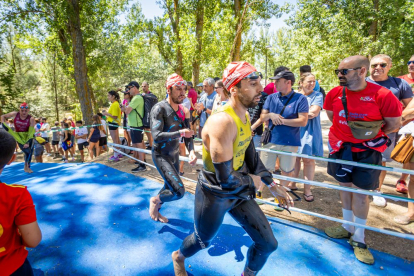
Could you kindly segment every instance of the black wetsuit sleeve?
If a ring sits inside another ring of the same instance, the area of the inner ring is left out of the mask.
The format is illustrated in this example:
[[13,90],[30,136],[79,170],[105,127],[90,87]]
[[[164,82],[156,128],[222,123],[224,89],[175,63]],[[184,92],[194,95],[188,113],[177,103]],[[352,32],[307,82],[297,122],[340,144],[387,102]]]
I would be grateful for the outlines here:
[[163,131],[164,127],[164,118],[165,111],[162,105],[158,104],[152,108],[150,116],[151,116],[151,133],[153,138],[156,143],[159,143],[167,141],[171,139],[177,139],[181,136],[179,131],[169,132],[165,132]]
[[254,175],[260,176],[262,181],[263,182],[267,185],[269,185],[273,182],[273,178],[272,175],[266,168],[259,157],[259,154],[257,153],[253,142],[251,141],[245,153],[245,163],[250,173]]
[[213,162],[216,178],[221,187],[225,189],[233,190],[236,192],[243,189],[247,185],[254,185],[252,178],[247,174],[241,173],[234,170],[233,165],[233,158],[232,160],[217,163]]
[[[186,147],[189,152],[193,150],[194,150],[194,146],[193,137],[189,138],[184,138],[184,140]],[[190,119],[186,118],[184,122],[185,129],[186,128],[191,129],[190,126]]]

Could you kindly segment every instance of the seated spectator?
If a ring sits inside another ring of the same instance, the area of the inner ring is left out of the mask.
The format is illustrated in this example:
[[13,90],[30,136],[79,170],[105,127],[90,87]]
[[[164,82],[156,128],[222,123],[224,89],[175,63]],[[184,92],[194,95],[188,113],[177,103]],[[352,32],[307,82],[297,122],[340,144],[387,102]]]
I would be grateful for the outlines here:
[[[35,207],[30,194],[25,186],[16,184],[10,185],[0,182],[0,227],[1,231],[0,240],[0,275],[33,275],[32,267],[27,259],[28,253],[26,247],[34,248],[39,244],[42,238],[42,234],[37,221]],[[14,138],[5,131],[0,130],[0,175],[6,165],[11,164],[15,159],[14,151],[16,142]]]
[[[322,132],[320,118],[320,111],[323,105],[323,95],[315,90],[314,91],[316,81],[315,76],[311,73],[305,73],[301,75],[299,83],[299,93],[303,94],[307,98],[309,106],[308,121],[306,126],[300,128],[300,133],[301,145],[298,150],[298,153],[313,156],[323,156],[323,145]],[[304,179],[313,181],[315,172],[315,160],[308,158],[303,158],[297,157],[293,177],[298,178],[301,168],[301,160],[304,167],[303,171]],[[304,184],[304,197],[305,201],[310,202],[314,201],[314,197],[311,191],[311,186]],[[292,181],[288,186],[293,190],[297,190],[296,183]]]
[[[271,150],[293,152],[297,152],[300,142],[300,127],[306,126],[308,119],[309,106],[306,97],[299,93],[294,92],[292,87],[295,82],[295,77],[293,73],[287,70],[284,70],[277,73],[276,76],[272,77],[275,81],[276,88],[279,92],[268,96],[262,110],[260,121],[269,122],[269,126],[271,133],[270,142],[262,147]],[[262,151],[261,156],[262,160],[265,165],[267,170],[271,171],[275,168],[276,159],[279,155],[280,160],[280,168],[283,176],[292,176],[294,170],[296,157],[287,155],[280,155],[277,152],[273,153]],[[288,180],[280,180],[281,185],[288,187]]]
[[[369,60],[363,56],[352,56],[342,60],[335,72],[339,79],[340,86],[333,88],[327,95],[324,105],[327,115],[332,124],[329,134],[328,141],[330,152],[329,158],[346,160],[377,165],[381,165],[382,159],[381,152],[385,151],[389,140],[386,134],[391,133],[400,127],[402,105],[390,90],[375,84],[367,82],[365,78],[370,67]],[[335,178],[341,186],[365,190],[374,190],[378,188],[381,170],[339,164],[332,162],[328,162],[328,174]],[[325,233],[332,238],[344,238],[349,239],[349,243],[354,249],[354,254],[359,261],[368,264],[374,264],[374,259],[365,242],[365,229],[361,227],[355,227],[345,223],[340,226],[326,228]],[[368,196],[364,194],[340,191],[343,219],[357,224],[366,225],[369,208],[369,201]],[[350,127],[354,121],[373,122],[360,132]],[[346,98],[346,104],[341,100]],[[380,128],[376,127],[381,123]]]

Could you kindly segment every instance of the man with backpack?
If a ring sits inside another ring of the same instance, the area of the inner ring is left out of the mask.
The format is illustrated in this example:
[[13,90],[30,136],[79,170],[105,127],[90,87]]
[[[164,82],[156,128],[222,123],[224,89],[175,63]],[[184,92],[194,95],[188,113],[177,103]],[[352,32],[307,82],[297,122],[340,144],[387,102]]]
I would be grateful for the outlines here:
[[146,149],[152,149],[153,143],[153,138],[151,133],[149,116],[146,114],[150,114],[151,111],[153,106],[157,103],[158,103],[158,98],[149,90],[149,86],[148,82],[144,81],[142,84],[142,88],[143,92],[141,95],[143,96],[144,100],[144,107],[145,111],[144,122],[144,129],[149,143],[149,147]]
[[[144,126],[143,122],[148,115],[145,114],[144,105],[144,96],[139,96],[139,85],[137,81],[132,81],[127,85],[127,89],[133,97],[128,107],[122,106],[121,110],[128,116],[128,124],[131,129],[130,133],[133,147],[144,149],[143,136],[144,130]],[[140,162],[137,167],[131,170],[134,172],[140,172],[146,170],[146,165]],[[134,152],[134,157],[144,162],[145,162],[145,152]]]

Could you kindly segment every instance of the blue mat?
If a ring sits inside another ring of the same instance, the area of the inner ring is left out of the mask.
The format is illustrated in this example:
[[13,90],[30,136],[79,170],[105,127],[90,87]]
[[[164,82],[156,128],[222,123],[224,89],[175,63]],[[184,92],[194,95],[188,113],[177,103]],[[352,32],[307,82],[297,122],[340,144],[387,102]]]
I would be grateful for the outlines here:
[[[173,275],[171,252],[178,249],[183,239],[193,231],[193,214],[194,196],[187,192],[182,200],[165,204],[162,210],[164,215],[170,219],[170,223],[166,224],[152,221],[148,213],[149,198],[157,193],[162,184],[122,172],[100,164],[33,164],[34,174],[23,173],[23,163],[15,163],[11,166],[6,167],[1,177],[2,182],[27,185],[35,203],[39,222],[43,235],[43,240],[37,248],[29,250],[29,259],[35,271],[35,275]],[[323,232],[314,228],[285,220],[270,218],[275,235],[279,243],[279,248],[270,257],[260,275],[413,275],[414,265],[394,256],[373,250],[371,250],[376,260],[373,266],[365,265],[357,261],[349,244],[344,240],[334,240],[327,238]],[[244,267],[247,249],[253,243],[244,231],[230,216],[226,216],[219,233],[212,243],[211,247],[197,254],[186,261],[188,275],[240,275]]]

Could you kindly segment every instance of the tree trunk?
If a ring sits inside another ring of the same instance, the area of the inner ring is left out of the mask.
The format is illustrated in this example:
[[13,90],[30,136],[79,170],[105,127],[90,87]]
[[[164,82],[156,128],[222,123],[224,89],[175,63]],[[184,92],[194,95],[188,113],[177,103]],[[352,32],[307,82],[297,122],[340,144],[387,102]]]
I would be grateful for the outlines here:
[[56,117],[56,121],[59,121],[59,116],[58,99],[57,89],[56,72],[56,48],[54,53],[53,60],[53,86],[55,98],[55,107]]
[[192,80],[194,85],[197,85],[199,82],[200,65],[201,61],[202,45],[203,30],[204,22],[204,1],[201,0],[197,2],[196,9],[196,49],[192,64],[193,69],[192,76]]
[[85,51],[83,43],[83,39],[80,20],[80,13],[79,0],[67,0],[69,8],[68,16],[68,20],[69,30],[72,42],[72,51],[74,67],[75,88],[78,96],[83,117],[83,118],[87,125],[92,124],[93,108],[92,102],[93,96],[89,86],[87,72],[87,68]]
[[374,19],[372,23],[371,24],[369,31],[369,35],[372,36],[372,40],[373,42],[377,41],[378,27],[378,17],[377,17],[379,10],[379,0],[373,0],[373,8],[375,11]]
[[179,22],[180,14],[179,0],[174,0],[174,10],[172,10],[170,5],[169,4],[167,0],[166,2],[166,6],[168,10],[168,13],[176,40],[177,49],[176,50],[176,60],[175,71],[177,74],[182,76],[183,72],[183,55],[181,51],[181,40],[179,32],[180,30]]
[[235,27],[235,39],[233,47],[232,55],[231,60],[234,61],[239,61],[240,59],[241,42],[242,32],[242,27],[243,21],[242,23],[241,5],[241,1],[243,0],[234,0],[234,13],[237,20],[237,23]]

